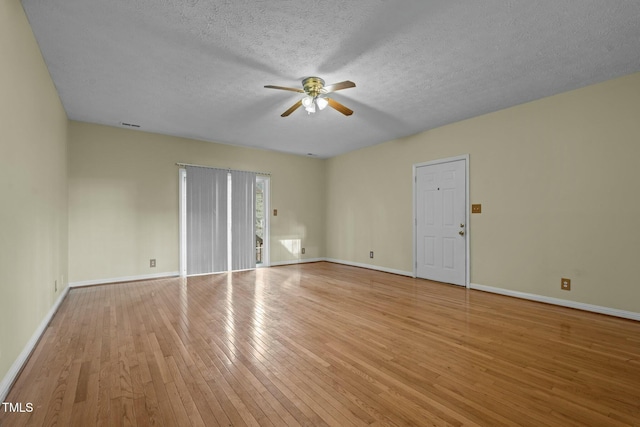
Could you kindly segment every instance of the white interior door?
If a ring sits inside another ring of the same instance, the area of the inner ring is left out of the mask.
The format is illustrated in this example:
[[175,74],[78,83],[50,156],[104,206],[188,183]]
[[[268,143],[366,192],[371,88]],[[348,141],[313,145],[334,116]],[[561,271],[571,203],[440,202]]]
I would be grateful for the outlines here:
[[467,236],[466,211],[466,159],[462,159],[415,167],[416,182],[416,213],[416,276],[423,278],[465,286],[466,282],[467,258],[466,240]]

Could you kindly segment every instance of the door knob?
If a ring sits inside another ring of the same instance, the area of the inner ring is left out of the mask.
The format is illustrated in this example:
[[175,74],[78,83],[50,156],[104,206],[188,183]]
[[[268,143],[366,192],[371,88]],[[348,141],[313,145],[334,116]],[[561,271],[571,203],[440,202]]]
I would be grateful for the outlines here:
[[464,236],[465,232],[464,234],[464,231],[460,230],[462,231],[459,231],[459,235]]
[[460,228],[464,228],[464,224],[462,223],[460,223]]

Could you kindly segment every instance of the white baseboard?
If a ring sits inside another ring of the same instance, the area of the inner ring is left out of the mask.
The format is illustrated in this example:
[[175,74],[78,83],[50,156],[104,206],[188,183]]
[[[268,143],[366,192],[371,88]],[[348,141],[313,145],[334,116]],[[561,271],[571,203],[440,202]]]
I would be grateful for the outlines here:
[[566,307],[592,312],[639,321],[640,321],[640,313],[627,311],[601,306],[544,296],[516,291],[500,288],[471,283],[469,288],[472,289],[524,299],[551,304]]
[[69,287],[73,287],[90,286],[107,284],[134,281],[155,279],[173,277],[179,276],[179,272],[170,272],[151,274],[147,275],[129,276],[115,278],[101,279],[83,281],[73,282],[69,283]]
[[309,258],[305,259],[300,259],[283,261],[275,262],[271,262],[269,266],[270,267],[278,266],[291,265],[306,263],[311,263],[324,261],[327,259],[323,258]]
[[299,264],[304,263],[308,263],[321,262],[323,261],[346,265],[363,268],[385,272],[395,274],[406,276],[413,277],[413,272],[404,271],[400,270],[392,269],[374,265],[359,263],[336,259],[330,258],[311,258],[307,259],[302,259],[286,261],[276,262],[271,263],[270,266],[278,266]]
[[14,362],[5,376],[0,383],[0,402],[4,402],[14,382],[31,355],[41,336],[43,334],[51,320],[57,311],[60,305],[67,295],[70,287],[68,285],[61,293],[56,301],[40,324],[18,357]]
[[395,274],[405,276],[414,277],[412,272],[400,270],[392,269],[384,267],[373,265],[353,262],[342,260],[330,258],[325,258],[324,261],[340,264],[369,269],[374,270]]

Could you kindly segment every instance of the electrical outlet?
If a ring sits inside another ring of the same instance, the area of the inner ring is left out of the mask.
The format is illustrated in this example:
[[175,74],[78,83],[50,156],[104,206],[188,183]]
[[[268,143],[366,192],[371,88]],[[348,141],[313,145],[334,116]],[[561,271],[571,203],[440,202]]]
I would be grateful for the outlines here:
[[482,212],[482,208],[481,204],[472,204],[472,209],[471,213],[476,214],[478,214]]
[[150,259],[150,266],[151,268],[155,268],[156,266],[156,259]]
[[561,281],[561,289],[563,290],[570,291],[571,289],[571,280],[566,278],[562,278]]
[[374,252],[372,251],[371,250],[369,256],[372,260],[374,257]]
[[301,251],[302,254],[305,254],[305,248],[302,248]]

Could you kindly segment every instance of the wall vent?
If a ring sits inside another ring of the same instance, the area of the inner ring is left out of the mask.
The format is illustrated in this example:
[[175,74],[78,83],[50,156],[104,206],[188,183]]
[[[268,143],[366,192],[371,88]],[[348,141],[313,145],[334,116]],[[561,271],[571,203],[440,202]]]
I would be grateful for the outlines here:
[[123,122],[121,122],[119,123],[123,126],[136,128],[140,128],[140,125]]

